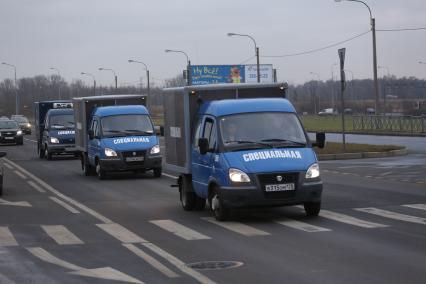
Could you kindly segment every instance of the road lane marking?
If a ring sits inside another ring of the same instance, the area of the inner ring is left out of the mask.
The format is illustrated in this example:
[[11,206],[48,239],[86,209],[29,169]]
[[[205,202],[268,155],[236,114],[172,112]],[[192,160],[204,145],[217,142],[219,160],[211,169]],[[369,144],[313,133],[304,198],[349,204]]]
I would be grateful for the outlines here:
[[136,255],[141,258],[153,267],[162,273],[166,276],[170,278],[174,278],[181,277],[154,258],[143,251],[139,248],[132,244],[121,244],[128,249]]
[[151,220],[150,223],[152,223],[169,232],[186,240],[202,240],[211,239],[210,237],[202,234],[198,232],[180,224],[171,220]]
[[224,228],[243,235],[248,237],[255,236],[263,236],[270,235],[270,234],[266,232],[244,224],[243,223],[235,222],[220,222],[215,219],[212,217],[204,217],[200,218],[211,223],[215,224]]
[[71,245],[84,244],[84,242],[82,241],[65,227],[66,226],[60,225],[41,225],[42,228],[57,244],[62,245]]
[[38,247],[32,247],[27,249],[31,254],[40,259],[48,263],[67,269],[72,271],[67,273],[80,276],[82,276],[103,279],[108,280],[112,280],[133,283],[142,284],[144,283],[140,281],[110,267],[98,268],[92,269],[88,269],[75,265],[71,263],[58,258],[51,254],[47,251],[42,248]]
[[192,277],[198,281],[203,284],[214,284],[215,282],[210,279],[197,271],[189,267],[183,262],[177,258],[152,243],[146,242],[148,243],[142,243],[142,245],[148,248],[152,251],[166,260],[184,273],[191,276]]
[[69,205],[61,200],[55,197],[49,197],[51,200],[63,207],[72,213],[77,214],[81,212],[79,211],[73,207]]
[[10,164],[6,163],[4,163],[4,166],[8,168],[9,170],[13,170],[14,169]]
[[178,179],[178,177],[177,176],[169,175],[171,174],[162,173],[162,175],[173,179]]
[[20,172],[16,170],[14,170],[14,173],[20,177],[22,179],[27,179],[27,177],[23,174]]
[[14,202],[7,201],[3,199],[0,199],[0,205],[12,206],[25,207],[32,207],[31,204],[26,201],[22,201]]
[[307,232],[322,232],[331,231],[331,229],[324,228],[322,227],[316,226],[299,221],[285,218],[279,218],[281,219],[273,222],[295,229],[301,230]]
[[39,192],[41,193],[45,193],[47,192],[35,183],[32,181],[27,181],[28,184]]
[[24,140],[29,141],[35,143],[37,143],[37,141],[25,138],[24,139]]
[[381,228],[388,227],[388,225],[365,221],[351,216],[326,210],[321,210],[320,215],[320,217],[326,218],[335,221],[345,223],[347,224],[365,228]]
[[[66,196],[55,189],[42,180],[15,163],[11,161],[6,158],[3,158],[8,162],[16,167],[26,174],[31,178],[41,185],[47,190],[73,205],[102,222],[106,225],[115,223],[114,222],[102,215],[82,204],[78,202],[73,199]],[[158,255],[164,258],[168,261],[178,269],[200,282],[206,284],[215,283],[207,277],[200,273],[188,267],[181,261],[169,253],[157,246],[141,238],[144,242],[141,243]]]
[[8,227],[0,227],[0,247],[13,246],[18,246],[18,244],[16,240],[11,232]]
[[408,204],[406,205],[402,205],[402,206],[411,208],[415,209],[426,210],[426,204]]
[[380,216],[383,217],[396,220],[414,223],[426,225],[426,218],[422,218],[420,217],[403,214],[391,211],[370,207],[371,208],[356,208],[355,210],[362,212]]
[[148,241],[140,237],[134,233],[119,224],[115,223],[110,223],[112,224],[97,224],[97,226],[103,230],[108,234],[119,240],[120,242],[125,243],[139,243],[148,242]]

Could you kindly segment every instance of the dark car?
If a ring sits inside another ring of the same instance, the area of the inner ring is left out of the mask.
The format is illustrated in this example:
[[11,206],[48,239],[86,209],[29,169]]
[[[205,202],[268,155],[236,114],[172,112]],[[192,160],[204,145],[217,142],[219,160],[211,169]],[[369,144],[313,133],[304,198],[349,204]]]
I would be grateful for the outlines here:
[[1,196],[3,192],[3,178],[4,174],[3,165],[3,159],[1,159],[2,158],[7,155],[6,154],[5,152],[0,152],[0,195]]
[[31,134],[31,125],[29,121],[26,116],[20,115],[12,115],[11,120],[12,120],[16,121],[19,125],[22,131],[26,134]]
[[0,120],[0,144],[11,144],[23,145],[23,138],[22,131],[19,126],[17,122],[13,120]]

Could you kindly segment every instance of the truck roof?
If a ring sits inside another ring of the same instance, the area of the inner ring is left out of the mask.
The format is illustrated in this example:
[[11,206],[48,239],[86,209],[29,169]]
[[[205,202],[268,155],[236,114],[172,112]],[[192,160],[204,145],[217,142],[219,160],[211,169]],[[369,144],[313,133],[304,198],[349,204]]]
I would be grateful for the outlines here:
[[56,115],[69,114],[73,114],[73,109],[71,108],[64,108],[62,109],[49,109],[47,113],[49,115]]
[[111,99],[113,100],[117,98],[123,99],[126,98],[140,98],[144,99],[147,97],[144,95],[126,94],[121,94],[117,95],[105,95],[95,96],[83,97],[79,97],[73,98],[73,100],[77,100],[94,101],[102,101]]
[[149,115],[148,111],[144,106],[140,105],[125,105],[123,106],[112,106],[100,107],[96,108],[94,115],[102,117],[106,116],[121,115],[138,114]]
[[295,109],[291,103],[287,99],[281,98],[257,98],[253,99],[235,99],[212,101],[208,101],[203,103],[198,112],[204,114],[209,114],[215,116],[221,116],[235,114],[239,113],[262,112],[289,112],[296,113]]

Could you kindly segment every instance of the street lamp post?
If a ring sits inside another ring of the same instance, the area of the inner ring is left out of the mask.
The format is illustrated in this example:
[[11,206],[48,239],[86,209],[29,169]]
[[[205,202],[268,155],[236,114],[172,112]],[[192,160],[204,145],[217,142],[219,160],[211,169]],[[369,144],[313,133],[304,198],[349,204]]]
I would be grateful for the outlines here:
[[375,18],[373,18],[371,9],[370,8],[364,1],[356,0],[335,0],[335,2],[349,1],[350,2],[356,2],[360,3],[364,5],[368,8],[370,15],[370,20],[372,33],[373,49],[373,66],[374,80],[375,100],[375,113],[378,114],[379,108],[379,89],[377,73],[377,68],[378,70],[377,63],[376,42],[376,33],[375,22]]
[[255,47],[255,52],[257,63],[257,82],[260,83],[260,69],[259,48],[255,40],[252,36],[245,34],[231,33],[226,34],[229,36],[239,36],[246,37],[250,38],[253,42]]
[[81,71],[81,75],[84,75],[92,77],[93,81],[93,91],[95,97],[96,95],[96,80],[94,75],[90,73],[82,72]]
[[15,113],[18,114],[19,114],[19,97],[17,87],[16,67],[17,66],[4,62],[2,62],[2,65],[5,65],[14,68],[14,77],[15,95]]
[[185,52],[180,50],[176,50],[166,49],[165,52],[168,53],[172,52],[177,53],[181,53],[185,55],[187,62],[187,85],[192,85],[191,70],[191,62],[187,53]]
[[147,91],[148,103],[150,100],[149,101],[150,95],[150,79],[149,70],[146,64],[140,61],[129,59],[128,62],[131,63],[135,63],[142,64],[144,67],[146,71],[147,83]]
[[117,91],[118,85],[117,87],[118,80],[116,72],[112,69],[107,68],[103,68],[101,67],[97,69],[100,71],[110,71],[114,74],[115,84],[115,93],[117,93]]
[[[316,107],[318,101],[318,111],[319,110],[321,109],[320,105],[320,101],[319,94],[317,97],[318,85],[319,80],[320,82],[320,77],[318,73],[314,72],[310,72],[311,75],[313,75],[317,76],[318,82],[317,80],[314,94],[315,105],[314,103],[315,109],[315,113],[317,113],[317,110]],[[318,96],[318,100],[317,99]]]
[[58,99],[61,100],[61,94],[60,79],[61,79],[60,70],[57,68],[52,67],[49,69],[56,71],[58,76]]

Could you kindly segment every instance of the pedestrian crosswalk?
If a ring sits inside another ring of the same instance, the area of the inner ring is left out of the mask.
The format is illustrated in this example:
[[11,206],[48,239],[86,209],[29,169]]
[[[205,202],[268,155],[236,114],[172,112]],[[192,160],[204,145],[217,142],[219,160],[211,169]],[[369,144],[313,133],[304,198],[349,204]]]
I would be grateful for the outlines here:
[[[286,232],[317,233],[327,234],[343,230],[345,226],[354,228],[371,230],[378,229],[385,229],[389,227],[398,227],[402,222],[417,226],[426,225],[426,204],[407,204],[384,209],[372,207],[362,208],[352,208],[342,213],[337,210],[322,210],[317,218],[304,217],[301,207],[294,208],[300,210],[298,214],[292,213],[292,217],[275,215],[265,217],[263,213],[262,221],[250,222],[248,217],[242,221],[234,221],[220,222],[212,217],[194,217],[200,220],[195,222],[192,218],[187,220],[165,219],[159,219],[143,221],[149,224],[172,236],[187,241],[210,241],[219,235],[225,230],[232,234],[247,237],[266,237]],[[37,241],[52,242],[57,245],[83,245],[88,243],[74,231],[80,232],[75,226],[71,228],[64,225],[46,225],[32,226],[27,226],[26,229],[30,228],[34,230],[26,236],[22,241],[22,229],[16,228],[20,225],[0,226],[0,247],[26,246]],[[93,224],[100,234],[105,233],[112,239],[124,244],[130,244],[147,243],[145,239],[127,229],[119,224],[113,223],[109,224]],[[137,251],[131,246],[130,250],[137,254],[142,254]],[[34,236],[43,232],[42,236]]]

